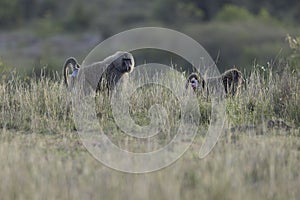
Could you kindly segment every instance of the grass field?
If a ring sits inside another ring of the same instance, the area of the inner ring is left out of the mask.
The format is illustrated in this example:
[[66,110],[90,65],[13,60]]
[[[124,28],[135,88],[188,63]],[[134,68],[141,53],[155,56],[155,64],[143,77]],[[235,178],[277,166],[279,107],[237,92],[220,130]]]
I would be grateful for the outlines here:
[[[120,172],[105,166],[92,157],[83,145],[74,128],[73,116],[66,113],[67,94],[64,87],[59,78],[54,81],[45,77],[23,80],[13,73],[2,77],[0,87],[0,195],[1,199],[297,199],[300,195],[300,135],[299,131],[300,121],[300,73],[287,67],[275,72],[256,65],[247,79],[246,88],[238,97],[226,99],[227,118],[225,130],[229,131],[231,127],[242,127],[246,125],[256,125],[255,129],[250,132],[246,130],[221,137],[215,147],[209,155],[203,159],[199,159],[198,154],[204,138],[204,134],[197,134],[193,144],[181,158],[170,166],[155,172],[140,174],[132,174]],[[138,124],[144,125],[149,120],[145,116],[147,107],[140,106],[149,103],[164,103],[169,96],[165,92],[160,101],[156,102],[155,95],[148,92],[147,102],[132,108],[131,114]],[[202,115],[201,127],[208,127],[209,117],[210,104],[199,97],[199,105]],[[266,127],[265,121],[270,119],[281,119],[292,128],[288,129],[279,126],[271,128]],[[112,139],[117,141],[121,135],[112,131]],[[176,120],[171,116],[179,116],[170,114],[170,120],[176,124]],[[172,106],[168,106],[169,101],[164,104],[172,110]],[[123,142],[124,147],[129,143]],[[131,100],[136,101],[139,96]]]

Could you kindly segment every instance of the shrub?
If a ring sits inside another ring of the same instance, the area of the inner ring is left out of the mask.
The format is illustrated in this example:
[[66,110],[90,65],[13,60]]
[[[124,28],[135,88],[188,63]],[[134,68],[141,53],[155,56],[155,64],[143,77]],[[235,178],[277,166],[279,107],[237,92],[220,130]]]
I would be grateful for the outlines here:
[[238,6],[227,4],[229,5],[225,5],[219,13],[215,16],[215,20],[220,21],[226,22],[237,21],[244,21],[251,20],[255,17],[246,9]]

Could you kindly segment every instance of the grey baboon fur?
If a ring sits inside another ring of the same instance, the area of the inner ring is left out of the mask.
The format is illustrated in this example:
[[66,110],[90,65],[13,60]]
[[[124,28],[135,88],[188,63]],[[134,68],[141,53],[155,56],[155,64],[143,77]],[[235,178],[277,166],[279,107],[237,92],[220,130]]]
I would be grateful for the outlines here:
[[208,93],[210,85],[219,86],[223,86],[225,91],[225,93],[228,97],[228,95],[234,96],[237,92],[239,88],[243,85],[245,81],[243,77],[241,72],[235,68],[226,71],[222,74],[220,76],[207,78],[206,80],[202,78],[200,74],[196,73],[192,73],[187,79],[186,88],[190,85],[191,85],[191,81],[194,79],[198,81],[198,88],[193,88],[195,92],[200,91],[204,92],[205,91]]
[[131,53],[119,51],[114,54],[108,57],[102,61],[93,63],[80,69],[79,71],[78,78],[79,80],[84,75],[84,88],[89,86],[95,91],[101,91],[107,89],[109,91],[113,89],[118,81],[119,81],[124,74],[129,73],[133,70],[135,64],[134,59]]
[[[106,58],[102,61],[93,63],[84,67],[80,66],[75,58],[71,57],[66,60],[63,67],[64,83],[70,91],[78,81],[81,81],[80,86],[84,93],[72,93],[72,95],[85,94],[85,95],[91,92],[91,89],[96,92],[108,89],[108,92],[115,87],[116,84],[121,78],[124,74],[129,73],[133,70],[135,63],[132,54],[125,52],[119,51],[114,54]],[[71,99],[66,103],[67,112],[69,112],[72,104]],[[69,72],[71,69],[71,75]]]

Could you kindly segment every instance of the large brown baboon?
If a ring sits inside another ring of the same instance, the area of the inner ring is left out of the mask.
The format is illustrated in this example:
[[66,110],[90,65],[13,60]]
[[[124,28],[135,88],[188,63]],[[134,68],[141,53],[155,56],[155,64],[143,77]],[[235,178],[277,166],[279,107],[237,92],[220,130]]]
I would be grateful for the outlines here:
[[90,86],[95,91],[101,91],[107,89],[109,91],[113,89],[118,81],[120,80],[122,76],[132,71],[134,67],[135,63],[132,54],[125,52],[119,51],[114,54],[108,57],[102,61],[93,63],[84,67],[80,69],[78,74],[79,78],[83,75],[84,77],[85,84]]
[[105,88],[110,90],[114,88],[116,84],[124,74],[129,73],[133,70],[135,63],[133,56],[127,52],[118,51],[114,54],[106,58],[102,61],[96,62],[91,64],[84,67],[80,67],[80,66],[75,58],[71,57],[66,60],[63,69],[64,83],[69,89],[74,87],[74,84],[77,78],[77,75],[84,78],[85,87],[91,86],[94,91],[104,90]]
[[[68,89],[71,91],[75,84],[80,80],[80,89],[83,89],[85,95],[89,93],[89,92],[94,91],[99,92],[107,89],[108,92],[113,89],[122,76],[132,71],[135,63],[132,54],[125,52],[118,51],[114,54],[108,57],[102,61],[93,63],[84,67],[80,66],[75,58],[71,57],[67,59],[63,67],[64,82]],[[66,106],[69,113],[71,103],[72,100],[68,101]]]

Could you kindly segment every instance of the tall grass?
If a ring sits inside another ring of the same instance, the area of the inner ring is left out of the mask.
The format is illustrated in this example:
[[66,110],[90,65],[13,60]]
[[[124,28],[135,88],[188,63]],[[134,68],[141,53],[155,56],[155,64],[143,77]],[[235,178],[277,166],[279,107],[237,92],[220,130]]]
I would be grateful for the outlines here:
[[228,100],[227,105],[228,117],[231,122],[236,125],[245,124],[245,123],[258,124],[270,119],[279,119],[284,120],[290,123],[294,126],[299,126],[300,120],[299,97],[300,89],[299,72],[291,72],[289,65],[279,71],[277,70],[273,70],[271,67],[267,68],[258,65],[256,65],[247,80],[244,91],[240,95],[233,99]]
[[54,81],[42,75],[40,78],[35,77],[35,78],[24,80],[14,73],[6,80],[2,80],[0,84],[0,128],[13,129],[24,131],[46,133],[58,133],[62,130],[70,128],[71,121],[67,114],[66,109],[67,102],[69,97],[64,86],[58,78],[58,81]]
[[[70,94],[65,88],[60,79],[57,75],[52,78],[45,77],[42,72],[40,77],[24,80],[13,72],[9,75],[3,75],[0,84],[0,128],[13,129],[22,131],[46,133],[58,133],[64,130],[71,130],[74,125],[72,118],[72,113],[67,113],[67,104],[70,99]],[[227,108],[227,116],[229,125],[234,126],[248,124],[253,124],[257,125],[268,119],[282,119],[294,126],[300,126],[300,106],[299,102],[300,86],[300,75],[298,71],[291,71],[291,68],[287,65],[278,70],[273,70],[271,66],[266,67],[255,65],[251,73],[246,78],[246,82],[239,94],[235,97],[227,98],[226,102]],[[174,126],[180,119],[180,109],[178,101],[172,92],[165,88],[153,85],[152,87],[145,87],[134,92],[130,99],[130,112],[131,116],[136,123],[142,126],[146,125],[150,122],[148,112],[149,108],[155,104],[162,104],[167,111],[168,115],[168,119]],[[200,121],[201,125],[209,125],[211,105],[209,100],[199,94],[198,100],[201,116]],[[102,112],[107,124],[114,123],[110,107],[110,101],[99,102],[98,112]]]
[[[292,72],[288,66],[284,67],[282,71],[278,72],[256,66],[247,78],[246,88],[238,96],[226,99],[228,127],[249,124],[261,125],[265,119],[281,119],[293,126],[294,135],[282,129],[276,130],[266,129],[263,135],[251,137],[243,134],[235,141],[226,140],[222,137],[211,153],[204,160],[197,157],[204,135],[198,134],[191,148],[176,162],[168,167],[152,173],[136,175],[118,172],[103,165],[91,157],[82,144],[78,136],[73,130],[72,113],[67,114],[66,105],[69,98],[63,85],[59,78],[53,80],[46,77],[23,80],[14,74],[9,78],[0,82],[0,185],[0,199],[178,199],[297,199],[300,195],[299,191],[300,179],[300,142],[299,138],[300,110],[300,73]],[[160,103],[170,112],[168,116],[173,125],[178,117],[176,100],[169,91],[159,87],[137,90],[131,98],[130,113],[137,124],[144,125],[149,123],[149,118],[147,110],[152,103]],[[135,140],[129,142],[119,141],[118,129],[111,129],[113,120],[109,118],[112,112],[108,109],[104,125],[117,137],[112,137],[117,145],[132,150],[141,150]],[[198,100],[201,114],[201,123],[198,128],[209,126],[210,102],[200,96]],[[158,138],[163,140],[168,139],[171,135]],[[105,102],[104,107],[109,106]],[[279,130],[280,135],[276,134]]]

